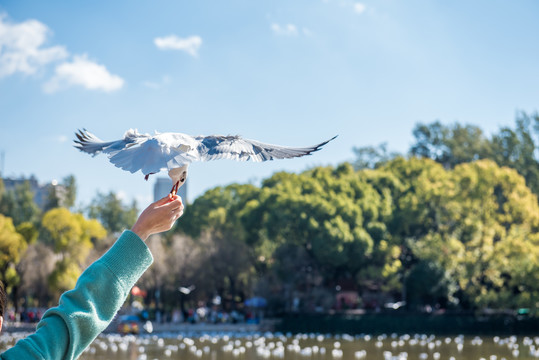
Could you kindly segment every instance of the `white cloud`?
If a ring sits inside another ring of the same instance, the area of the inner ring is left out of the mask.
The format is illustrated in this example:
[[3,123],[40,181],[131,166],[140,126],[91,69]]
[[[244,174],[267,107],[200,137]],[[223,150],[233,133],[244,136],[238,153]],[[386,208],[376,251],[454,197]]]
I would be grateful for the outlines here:
[[96,63],[88,59],[86,54],[81,56],[74,56],[73,62],[65,62],[57,66],[55,70],[55,74],[43,87],[44,91],[48,93],[52,93],[74,85],[78,85],[90,90],[99,90],[107,92],[118,90],[123,87],[124,81],[121,77],[109,73],[105,66]]
[[161,84],[160,84],[156,82],[148,81],[144,81],[143,84],[146,87],[155,90],[157,90],[161,88]]
[[312,36],[312,31],[310,29],[303,27],[305,28],[302,28],[303,35],[308,36]]
[[312,31],[308,28],[304,27],[300,29],[294,24],[289,24],[283,25],[276,23],[271,23],[271,29],[274,34],[281,36],[288,36],[293,37],[301,35],[309,37],[313,35]]
[[366,5],[362,3],[358,2],[354,4],[354,11],[359,14],[360,14],[364,13],[366,9]]
[[26,74],[33,74],[42,69],[48,64],[64,60],[64,62],[56,66],[54,76],[43,85],[43,90],[49,94],[73,85],[79,85],[88,89],[108,92],[120,89],[124,85],[124,80],[118,76],[110,74],[104,66],[88,60],[86,55],[80,56],[74,56],[71,62],[65,61],[70,55],[64,46],[56,46],[44,47],[45,43],[52,32],[45,24],[33,19],[18,23],[12,23],[7,21],[6,13],[0,13],[0,78],[11,75],[18,72]]
[[296,36],[299,34],[298,30],[296,26],[292,24],[281,25],[276,23],[271,23],[271,28],[274,33],[278,35],[289,36]]
[[164,75],[161,79],[160,81],[144,81],[142,84],[146,87],[154,90],[158,90],[164,87],[171,82],[171,77],[167,75]]
[[198,57],[198,50],[202,43],[201,37],[197,36],[192,36],[185,38],[181,38],[175,35],[170,35],[163,37],[158,37],[154,39],[154,44],[161,50],[179,50],[184,51],[194,57]]
[[41,67],[51,62],[63,59],[69,55],[65,47],[61,46],[44,47],[47,38],[51,33],[50,29],[42,23],[36,20],[29,20],[19,23],[14,24],[7,21],[5,14],[0,14],[0,77],[8,76],[18,72],[29,74],[33,74]]

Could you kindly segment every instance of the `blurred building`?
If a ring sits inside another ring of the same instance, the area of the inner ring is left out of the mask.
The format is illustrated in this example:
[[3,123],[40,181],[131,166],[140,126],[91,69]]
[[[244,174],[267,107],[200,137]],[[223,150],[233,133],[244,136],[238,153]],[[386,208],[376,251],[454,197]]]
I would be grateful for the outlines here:
[[30,189],[34,195],[33,199],[36,204],[39,208],[43,210],[47,203],[51,195],[54,194],[58,199],[61,204],[65,198],[66,190],[63,186],[58,184],[54,179],[52,182],[44,184],[39,184],[37,179],[32,175],[29,179],[21,178],[16,179],[10,178],[1,178],[6,192],[15,191],[16,187],[22,185],[28,181]]
[[[171,180],[168,176],[167,178],[161,177],[162,178],[157,178],[154,184],[154,201],[163,198],[169,194],[173,185]],[[189,179],[187,179],[183,186],[179,188],[178,196],[180,196],[185,204],[189,203],[188,202],[187,195],[187,190]]]

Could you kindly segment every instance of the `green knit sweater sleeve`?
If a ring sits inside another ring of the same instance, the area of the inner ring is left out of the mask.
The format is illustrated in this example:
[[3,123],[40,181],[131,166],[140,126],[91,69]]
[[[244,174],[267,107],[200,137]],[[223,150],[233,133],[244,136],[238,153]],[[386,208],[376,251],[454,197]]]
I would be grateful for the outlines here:
[[60,298],[58,306],[48,310],[38,324],[36,332],[28,337],[17,342],[15,346],[0,355],[0,359],[20,360],[25,359],[76,359],[84,350],[109,324],[127,297],[132,287],[153,261],[152,255],[144,242],[135,233],[125,230],[109,251],[87,268],[79,278],[74,289],[66,292]]

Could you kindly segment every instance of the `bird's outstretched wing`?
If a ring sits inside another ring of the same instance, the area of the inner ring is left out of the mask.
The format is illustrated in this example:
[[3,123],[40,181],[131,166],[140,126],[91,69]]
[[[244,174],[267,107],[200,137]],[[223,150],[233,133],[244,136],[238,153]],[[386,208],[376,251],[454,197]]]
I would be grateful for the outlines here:
[[291,147],[275,145],[259,142],[254,140],[244,139],[238,136],[200,136],[195,138],[199,143],[197,150],[199,156],[198,160],[203,161],[221,159],[230,159],[242,161],[247,161],[249,160],[258,162],[277,159],[282,159],[298,157],[309,155],[313,152],[320,150],[320,148],[337,137],[336,136],[328,140],[316,145],[308,147]]
[[152,136],[148,134],[140,134],[135,130],[130,130],[126,132],[123,139],[107,142],[101,140],[93,134],[85,130],[79,130],[76,134],[75,147],[94,156],[100,153],[104,153],[108,155],[109,159],[115,166],[127,171],[134,173],[139,170],[145,175],[156,173],[162,170],[181,166],[192,161],[179,150],[174,147],[176,144],[168,144],[162,141],[159,136]]
[[107,142],[101,140],[93,134],[85,130],[79,130],[76,134],[75,147],[94,156],[100,153],[105,153],[114,165],[124,170],[134,173],[139,170],[145,175],[156,173],[162,170],[181,167],[195,161],[203,161],[221,159],[229,159],[243,161],[261,161],[290,158],[303,156],[319,150],[335,137],[314,146],[301,148],[281,146],[268,144],[235,136],[203,136],[193,137],[179,133],[157,133],[153,135],[139,133],[135,130],[128,130],[125,134],[123,139]]

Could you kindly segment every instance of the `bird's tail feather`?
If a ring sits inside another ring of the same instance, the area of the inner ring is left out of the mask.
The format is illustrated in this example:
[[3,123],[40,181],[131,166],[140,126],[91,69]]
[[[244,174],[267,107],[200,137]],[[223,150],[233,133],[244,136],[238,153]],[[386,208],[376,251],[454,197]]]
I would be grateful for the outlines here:
[[81,130],[79,129],[75,134],[78,139],[73,141],[77,144],[73,145],[80,150],[95,156],[115,143],[116,142],[105,142],[103,141],[93,134],[85,129]]

